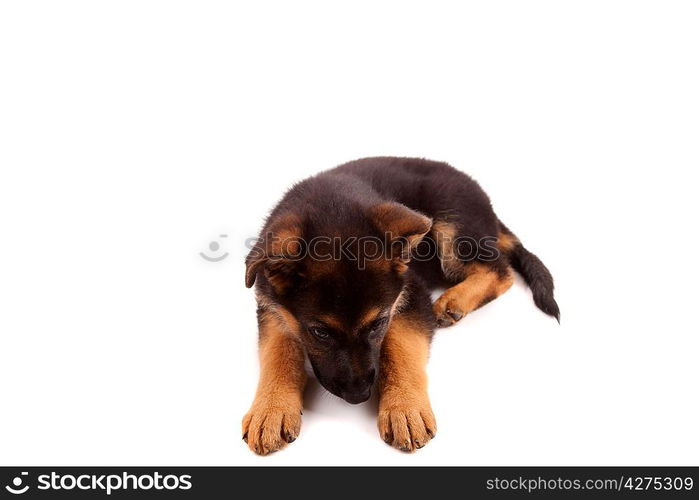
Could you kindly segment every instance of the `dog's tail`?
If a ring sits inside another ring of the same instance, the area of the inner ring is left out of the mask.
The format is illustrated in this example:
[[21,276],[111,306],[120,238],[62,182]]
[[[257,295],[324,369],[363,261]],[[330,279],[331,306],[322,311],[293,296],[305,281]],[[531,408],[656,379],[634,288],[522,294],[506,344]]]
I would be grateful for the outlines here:
[[504,224],[500,221],[501,239],[507,242],[503,247],[509,256],[511,265],[516,272],[521,275],[532,291],[534,301],[537,307],[545,313],[555,318],[560,323],[560,309],[554,298],[554,282],[551,273],[537,256],[526,249],[519,240]]

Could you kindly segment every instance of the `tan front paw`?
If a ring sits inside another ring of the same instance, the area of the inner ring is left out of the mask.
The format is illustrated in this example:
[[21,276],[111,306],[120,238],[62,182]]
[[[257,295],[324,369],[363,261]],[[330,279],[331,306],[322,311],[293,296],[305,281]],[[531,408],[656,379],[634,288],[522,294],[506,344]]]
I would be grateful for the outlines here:
[[381,403],[379,409],[378,424],[380,435],[385,442],[403,451],[411,452],[426,445],[436,434],[436,421],[428,400],[425,395],[420,402],[395,400],[389,403]]
[[265,455],[281,449],[296,439],[300,431],[301,421],[301,407],[298,403],[276,399],[268,399],[260,398],[255,401],[252,407],[243,419],[242,426],[243,438],[251,450],[260,455]]
[[451,326],[464,317],[466,313],[462,309],[462,307],[459,303],[458,297],[453,297],[451,293],[446,292],[436,300],[433,306],[433,309],[438,326],[443,327]]

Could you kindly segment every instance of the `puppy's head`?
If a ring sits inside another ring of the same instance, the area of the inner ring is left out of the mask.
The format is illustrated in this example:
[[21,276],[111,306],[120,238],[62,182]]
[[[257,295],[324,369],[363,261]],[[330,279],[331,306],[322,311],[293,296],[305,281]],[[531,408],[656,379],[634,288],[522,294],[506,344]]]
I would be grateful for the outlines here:
[[393,314],[400,305],[411,250],[431,228],[430,219],[400,204],[390,202],[377,205],[344,213],[341,221],[309,213],[278,216],[268,224],[267,229],[247,259],[246,286],[251,287],[259,277],[258,290],[282,311],[288,325],[303,345],[317,378],[327,390],[353,404],[364,402],[369,398],[378,371],[381,347]]

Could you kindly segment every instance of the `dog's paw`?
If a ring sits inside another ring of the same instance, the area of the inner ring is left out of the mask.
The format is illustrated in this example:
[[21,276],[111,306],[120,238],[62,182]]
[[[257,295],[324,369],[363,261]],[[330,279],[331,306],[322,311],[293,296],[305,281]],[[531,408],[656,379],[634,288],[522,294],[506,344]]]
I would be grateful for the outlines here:
[[465,313],[460,306],[457,299],[450,294],[446,292],[436,300],[433,306],[433,309],[436,320],[439,327],[447,327],[454,324],[465,316]]
[[293,443],[299,434],[301,423],[301,406],[287,401],[261,399],[255,401],[252,407],[243,419],[242,424],[243,439],[248,445],[251,450],[260,455],[266,455],[284,448],[289,443]]
[[380,406],[378,420],[378,424],[380,435],[385,442],[405,452],[412,452],[425,446],[436,435],[436,420],[428,402],[417,405],[407,405],[397,404],[384,407]]

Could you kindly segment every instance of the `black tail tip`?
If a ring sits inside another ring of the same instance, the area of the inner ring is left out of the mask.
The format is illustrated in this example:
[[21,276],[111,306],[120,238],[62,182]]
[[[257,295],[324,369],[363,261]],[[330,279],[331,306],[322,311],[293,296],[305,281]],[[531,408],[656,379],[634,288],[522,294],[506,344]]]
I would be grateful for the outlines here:
[[542,296],[534,296],[535,303],[540,310],[556,319],[560,326],[560,309],[553,296],[546,294],[548,295]]
[[557,322],[560,326],[561,321],[560,320],[560,312],[557,306],[556,305],[555,311],[550,312],[546,311],[543,312],[545,312],[549,315],[556,319]]

